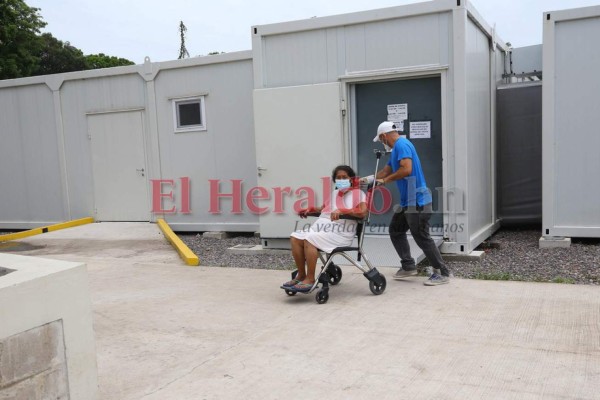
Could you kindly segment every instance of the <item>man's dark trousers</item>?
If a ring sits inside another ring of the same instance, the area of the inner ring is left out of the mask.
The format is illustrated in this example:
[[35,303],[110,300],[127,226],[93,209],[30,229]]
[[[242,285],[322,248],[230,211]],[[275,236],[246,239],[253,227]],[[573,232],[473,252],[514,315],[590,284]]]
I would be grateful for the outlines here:
[[440,270],[442,276],[449,276],[449,271],[434,241],[431,237],[429,232],[430,226],[429,221],[432,214],[432,209],[431,202],[421,207],[417,206],[405,207],[398,207],[389,226],[389,232],[391,240],[397,252],[401,259],[402,269],[409,271],[416,269],[415,261],[412,257],[410,251],[410,246],[406,234],[409,230],[418,246],[422,249],[425,255],[433,267]]

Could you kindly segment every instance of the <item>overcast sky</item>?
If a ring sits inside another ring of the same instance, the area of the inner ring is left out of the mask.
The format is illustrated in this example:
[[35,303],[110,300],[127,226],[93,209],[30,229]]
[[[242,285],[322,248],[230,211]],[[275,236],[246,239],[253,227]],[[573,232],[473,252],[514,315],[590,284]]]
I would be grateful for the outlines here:
[[[250,26],[341,14],[419,2],[412,0],[305,0],[294,1],[258,0],[219,0],[215,1],[165,0],[24,0],[29,6],[41,8],[40,14],[48,24],[44,31],[81,49],[85,54],[100,53],[126,58],[138,64],[143,62],[145,56],[149,56],[152,61],[163,61],[176,59],[179,51],[179,22],[183,21],[187,28],[186,46],[191,56],[205,55],[212,51],[228,52],[251,49]],[[540,44],[542,40],[542,12],[595,5],[600,5],[600,0],[471,0],[476,9],[491,26],[495,24],[501,38],[516,47]]]

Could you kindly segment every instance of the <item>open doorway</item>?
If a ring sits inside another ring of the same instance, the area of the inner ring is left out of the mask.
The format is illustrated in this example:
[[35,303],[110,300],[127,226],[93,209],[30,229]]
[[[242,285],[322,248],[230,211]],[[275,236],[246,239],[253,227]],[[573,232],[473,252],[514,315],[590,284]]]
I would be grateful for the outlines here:
[[[382,145],[372,142],[380,122],[388,120],[404,119],[404,132],[415,147],[420,159],[428,187],[432,193],[434,214],[430,221],[432,234],[443,236],[444,220],[442,210],[441,197],[436,189],[443,187],[442,122],[441,95],[441,77],[435,76],[378,82],[358,83],[351,87],[354,117],[353,142],[355,146],[355,164],[361,176],[373,174],[375,162],[372,149],[383,149]],[[372,215],[372,226],[377,227],[371,234],[388,234],[387,227],[394,211],[392,206],[385,213]],[[387,186],[392,195],[392,204],[399,204],[400,200],[396,185]],[[374,208],[381,211],[384,207],[382,195],[375,195]],[[388,154],[380,163],[381,169],[389,159]]]

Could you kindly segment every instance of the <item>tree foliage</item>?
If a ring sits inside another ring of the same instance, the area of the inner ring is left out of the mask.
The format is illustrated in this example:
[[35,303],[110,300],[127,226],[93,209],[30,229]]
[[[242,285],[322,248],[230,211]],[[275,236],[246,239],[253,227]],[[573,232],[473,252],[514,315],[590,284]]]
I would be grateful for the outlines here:
[[82,51],[73,46],[68,42],[63,42],[55,38],[49,33],[45,33],[40,36],[40,47],[37,55],[40,61],[38,67],[32,75],[42,75],[83,70],[88,69],[86,63],[86,59]]
[[39,9],[27,6],[23,0],[0,0],[0,79],[5,79],[29,76],[37,69],[39,63],[39,59],[36,55],[40,45],[39,32],[46,24],[38,13]]
[[116,67],[121,66],[134,65],[134,63],[128,59],[115,57],[116,56],[109,56],[102,53],[97,54],[92,54],[85,56],[86,69],[95,69]]
[[40,30],[46,26],[46,24],[39,13],[40,9],[28,6],[24,0],[0,0],[0,79],[7,79],[101,68],[105,68],[135,64],[127,59],[101,54],[84,55],[82,51],[69,43],[59,40],[49,33],[40,34]]

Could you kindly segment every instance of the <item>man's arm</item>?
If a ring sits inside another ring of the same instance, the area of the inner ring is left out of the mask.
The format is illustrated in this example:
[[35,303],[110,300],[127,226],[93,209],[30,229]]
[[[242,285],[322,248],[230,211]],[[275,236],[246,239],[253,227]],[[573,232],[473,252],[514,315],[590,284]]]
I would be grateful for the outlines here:
[[[400,164],[398,169],[396,172],[383,176],[380,180],[379,173],[377,177],[379,181],[383,184],[394,181],[402,179],[408,176],[412,173],[412,158],[402,158],[399,163]],[[390,168],[391,169],[388,165],[386,168]]]
[[382,179],[388,176],[392,173],[392,168],[388,165],[386,165],[382,170],[378,171],[377,176],[376,174],[376,179]]

